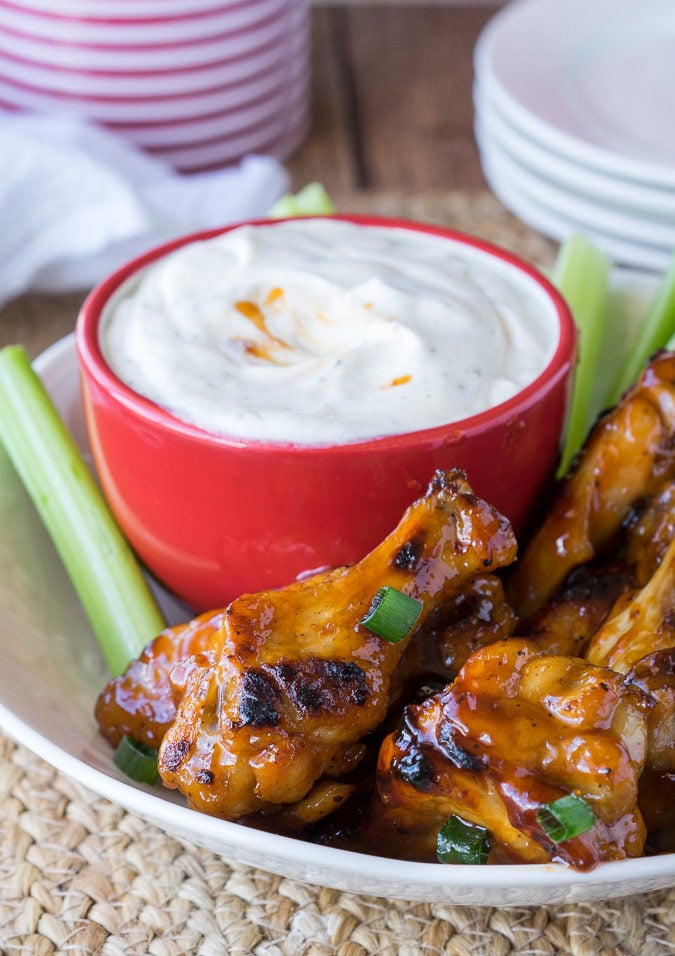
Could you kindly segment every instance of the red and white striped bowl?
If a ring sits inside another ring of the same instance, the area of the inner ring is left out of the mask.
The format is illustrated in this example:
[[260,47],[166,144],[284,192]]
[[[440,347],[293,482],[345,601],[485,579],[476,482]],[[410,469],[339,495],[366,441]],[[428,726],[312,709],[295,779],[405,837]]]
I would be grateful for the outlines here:
[[235,162],[242,156],[255,153],[269,155],[281,160],[287,158],[298,146],[306,136],[308,121],[305,111],[301,110],[296,114],[286,114],[283,119],[283,131],[278,133],[266,131],[264,136],[259,132],[234,137],[215,143],[198,143],[183,147],[156,148],[149,151],[167,161],[177,168],[187,172],[207,170]]
[[205,40],[253,26],[285,6],[282,0],[239,0],[231,4],[220,4],[216,10],[179,16],[154,16],[150,19],[87,19],[59,14],[32,11],[20,0],[0,0],[0,30],[24,40],[44,40],[51,43],[79,44],[90,47],[117,48],[182,43]]
[[236,5],[238,0],[182,0],[162,0],[160,13],[157,0],[7,0],[20,11],[28,11],[38,14],[68,17],[95,22],[110,20],[150,20],[187,17],[201,14],[216,13]]
[[[104,123],[162,122],[203,117],[238,107],[271,95],[292,76],[307,74],[308,40],[303,34],[296,34],[284,49],[273,48],[262,56],[233,63],[222,84],[217,83],[218,77],[209,78],[205,87],[178,92],[159,84],[160,78],[141,75],[127,77],[118,96],[115,92],[115,83],[106,78],[107,86],[100,83],[101,77],[95,77],[96,83],[88,83],[89,92],[82,93],[80,74],[66,74],[44,69],[16,69],[16,64],[0,56],[0,98],[26,109],[82,115]],[[253,76],[241,67],[245,65],[254,67]],[[68,76],[68,83],[50,81]],[[175,79],[175,74],[168,74],[169,79]],[[127,95],[131,89],[135,95]]]
[[272,44],[247,56],[233,58],[208,67],[170,71],[110,73],[55,68],[20,61],[0,55],[0,72],[7,81],[39,93],[73,98],[84,101],[100,99],[112,101],[123,100],[142,102],[149,99],[163,98],[169,101],[181,98],[206,94],[247,81],[271,76],[280,68],[287,68],[290,61],[298,58],[307,59],[307,38],[302,34],[298,34],[287,44]]
[[305,0],[236,0],[228,3],[211,0],[163,0],[161,15],[151,0],[0,0],[0,108],[78,115],[106,125],[145,148],[160,153],[180,168],[192,169],[233,162],[248,152],[270,150],[274,156],[284,155],[300,141],[308,122],[309,26]]
[[0,52],[6,57],[24,63],[62,69],[89,72],[147,71],[185,69],[215,64],[232,58],[245,56],[271,45],[287,42],[290,28],[289,22],[292,11],[282,2],[278,10],[262,21],[248,28],[206,38],[202,40],[168,44],[111,47],[105,48],[83,44],[54,43],[44,38],[26,39],[0,28]]
[[203,118],[168,122],[141,124],[105,124],[124,136],[147,148],[181,147],[197,143],[203,143],[232,137],[253,129],[266,129],[268,134],[275,133],[284,126],[288,114],[298,112],[301,108],[306,112],[307,86],[302,76],[288,81],[278,88],[272,96],[233,110],[229,110]]

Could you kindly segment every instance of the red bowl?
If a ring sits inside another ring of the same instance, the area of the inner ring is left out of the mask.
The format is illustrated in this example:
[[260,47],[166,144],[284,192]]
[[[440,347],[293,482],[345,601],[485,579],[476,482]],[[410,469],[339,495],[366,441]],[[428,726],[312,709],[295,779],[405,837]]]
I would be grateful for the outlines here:
[[78,320],[77,337],[85,414],[94,460],[105,495],[122,528],[141,559],[163,584],[197,610],[223,606],[238,594],[282,585],[313,569],[350,563],[362,557],[394,527],[406,507],[424,491],[435,469],[464,468],[475,491],[495,505],[522,532],[550,481],[557,461],[575,357],[575,327],[568,308],[554,288],[536,270],[513,255],[480,240],[432,226],[375,217],[340,216],[363,226],[388,226],[416,230],[465,244],[508,263],[542,289],[550,301],[552,320],[559,325],[558,345],[550,362],[538,378],[511,399],[484,413],[427,430],[340,445],[307,446],[217,437],[181,421],[125,386],[107,366],[99,346],[99,324],[104,308],[117,288],[138,270],[183,244],[228,231],[221,229],[181,238],[132,261],[96,288],[85,301]]

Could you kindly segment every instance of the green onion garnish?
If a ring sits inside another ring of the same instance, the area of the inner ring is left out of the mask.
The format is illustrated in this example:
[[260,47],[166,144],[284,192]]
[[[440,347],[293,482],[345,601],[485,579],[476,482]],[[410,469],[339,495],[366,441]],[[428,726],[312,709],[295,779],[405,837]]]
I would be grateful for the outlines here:
[[74,441],[22,348],[18,346],[8,346],[0,350],[0,438],[58,551],[88,617],[109,668],[115,677],[123,672],[131,660],[139,656],[145,645],[165,627],[165,622],[148,586],[136,558],[117,525]]
[[595,823],[595,816],[592,809],[584,799],[574,794],[570,794],[543,806],[537,813],[537,820],[548,837],[556,843],[560,843],[573,838],[591,829]]
[[490,846],[490,835],[488,830],[478,825],[469,823],[458,816],[451,815],[439,832],[437,839],[437,857],[440,862],[445,863],[479,865],[486,865]]
[[675,333],[675,254],[660,281],[645,318],[640,327],[614,383],[609,398],[609,404],[613,405],[617,403],[625,391],[635,383],[652,354],[659,349],[665,347],[672,349],[673,345],[672,338]]
[[366,615],[362,618],[361,623],[372,632],[392,643],[397,643],[403,640],[410,632],[420,615],[422,608],[422,602],[405,594],[390,586],[384,586],[376,594]]
[[552,271],[552,280],[568,303],[578,329],[578,358],[568,424],[564,440],[558,477],[566,473],[577,451],[581,448],[600,409],[593,406],[593,396],[596,373],[601,350],[606,315],[610,265],[607,257],[583,236],[573,235],[562,244]]
[[125,735],[120,741],[113,755],[113,762],[124,774],[135,781],[153,785],[157,780],[159,776],[157,757],[157,751],[144,743],[132,739],[129,735]]
[[287,194],[281,197],[271,208],[268,212],[268,218],[283,218],[319,215],[331,215],[335,210],[334,206],[323,185],[317,181],[307,185],[296,194]]

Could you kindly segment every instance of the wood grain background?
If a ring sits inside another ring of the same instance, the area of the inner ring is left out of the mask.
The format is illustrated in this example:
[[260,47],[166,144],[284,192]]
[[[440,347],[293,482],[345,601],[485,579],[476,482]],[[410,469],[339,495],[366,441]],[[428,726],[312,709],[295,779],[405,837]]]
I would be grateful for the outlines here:
[[477,189],[485,187],[473,134],[473,47],[482,27],[496,11],[495,3],[456,6],[374,5],[344,5],[313,8],[312,15],[312,125],[306,142],[288,163],[296,188],[313,179],[321,179],[338,197],[354,191],[391,189],[417,191],[433,189]]

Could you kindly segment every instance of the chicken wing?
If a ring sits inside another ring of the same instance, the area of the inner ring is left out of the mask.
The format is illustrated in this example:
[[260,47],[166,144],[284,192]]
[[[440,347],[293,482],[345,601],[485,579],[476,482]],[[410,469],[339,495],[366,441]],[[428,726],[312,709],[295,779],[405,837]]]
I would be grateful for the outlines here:
[[[487,829],[497,851],[518,862],[560,862],[583,870],[603,861],[641,855],[646,832],[637,804],[638,779],[646,754],[646,721],[651,702],[647,695],[612,671],[573,658],[545,655],[526,639],[511,638],[475,651],[453,683],[421,704],[408,706],[402,728],[384,740],[378,762],[378,789],[393,835],[397,830],[417,837],[421,855],[433,853],[439,830],[451,814]],[[537,819],[538,809],[572,792],[583,797],[594,810],[595,822],[589,831],[559,844],[550,840]]]
[[130,663],[123,675],[112,679],[106,684],[96,703],[95,714],[102,734],[115,748],[124,735],[128,734],[135,740],[156,749],[175,717],[175,710],[169,678],[170,673],[175,664],[203,651],[207,648],[222,625],[223,611],[210,611],[187,623],[167,628],[148,644],[138,659]]
[[518,636],[531,638],[541,650],[549,654],[582,657],[592,637],[603,624],[612,611],[620,597],[634,590],[634,574],[623,562],[613,562],[602,566],[586,565],[574,569],[558,592],[551,597],[542,609],[518,624]]
[[[654,805],[654,799],[647,796],[648,779],[654,780],[654,774],[664,774],[672,776],[675,771],[675,538],[669,545],[660,564],[646,585],[632,595],[630,600],[622,599],[620,608],[594,636],[589,645],[586,656],[592,663],[610,667],[646,690],[656,703],[648,719],[648,748],[646,764],[651,774],[642,787],[645,804]],[[675,808],[670,804],[670,824],[675,826]],[[652,830],[652,815],[648,814],[648,826]]]
[[593,636],[586,652],[587,660],[600,666],[610,667],[622,674],[627,674],[640,659],[657,651],[675,647],[675,538],[669,545],[660,564],[645,586],[628,596],[619,597],[620,606],[610,616],[608,620]]
[[654,849],[674,851],[675,847],[675,647],[651,653],[640,660],[629,670],[628,679],[650,694],[655,704],[649,716],[648,729],[648,750],[646,768],[639,780],[639,803]]
[[527,617],[540,609],[560,587],[573,568],[602,556],[611,548],[622,525],[637,502],[654,494],[664,480],[675,475],[675,353],[663,352],[653,358],[637,384],[627,392],[617,407],[600,420],[592,432],[572,473],[560,483],[551,508],[514,569],[507,592],[510,602],[521,617]]
[[660,564],[671,542],[675,537],[675,481],[668,480],[646,501],[630,523],[626,535],[625,562],[632,571],[636,589],[646,585]]
[[171,678],[177,704],[176,719],[163,738],[159,754],[159,769],[165,786],[180,788],[194,808],[230,819],[303,799],[318,778],[340,775],[358,764],[364,753],[362,738],[376,727],[386,715],[391,678],[409,638],[395,645],[375,635],[361,623],[377,590],[388,584],[421,602],[420,627],[438,602],[447,600],[477,573],[505,566],[515,558],[516,545],[511,527],[501,515],[473,494],[462,472],[436,473],[426,495],[410,507],[390,537],[356,565],[322,573],[279,590],[241,596],[228,607],[216,643],[173,669]]
[[454,599],[440,606],[425,630],[424,636],[429,644],[437,648],[444,667],[455,675],[475,650],[511,635],[517,625],[517,616],[505,599],[503,583],[496,574],[485,574],[474,577]]
[[[642,658],[633,665],[628,673],[628,679],[649,694],[654,699],[654,706],[649,716],[648,731],[648,766],[655,771],[675,774],[675,647],[654,651]],[[675,826],[675,803],[670,804],[671,821]]]

